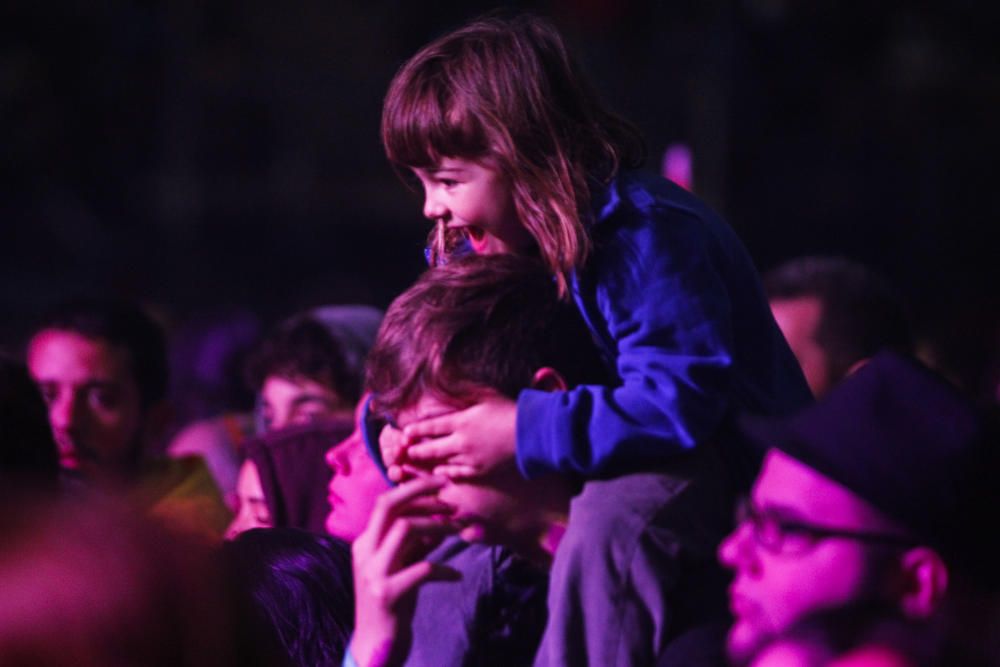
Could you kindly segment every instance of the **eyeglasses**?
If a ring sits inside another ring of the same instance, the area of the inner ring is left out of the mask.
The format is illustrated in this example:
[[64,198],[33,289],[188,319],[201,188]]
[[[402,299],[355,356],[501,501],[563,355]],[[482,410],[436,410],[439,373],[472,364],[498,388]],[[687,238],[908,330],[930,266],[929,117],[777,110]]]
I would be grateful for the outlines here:
[[909,547],[915,544],[912,539],[902,535],[875,533],[857,530],[814,525],[773,515],[759,510],[746,497],[738,502],[736,516],[737,527],[749,524],[756,542],[767,551],[777,554],[800,554],[812,549],[820,540],[832,538],[849,539],[867,543],[901,547]]

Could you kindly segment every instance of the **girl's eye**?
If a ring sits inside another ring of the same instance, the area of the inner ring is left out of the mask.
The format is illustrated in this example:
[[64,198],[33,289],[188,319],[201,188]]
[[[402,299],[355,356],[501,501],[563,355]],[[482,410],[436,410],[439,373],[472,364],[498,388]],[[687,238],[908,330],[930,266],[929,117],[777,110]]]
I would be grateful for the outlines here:
[[458,181],[451,179],[440,179],[440,183],[445,187],[449,188],[454,186],[458,184]]

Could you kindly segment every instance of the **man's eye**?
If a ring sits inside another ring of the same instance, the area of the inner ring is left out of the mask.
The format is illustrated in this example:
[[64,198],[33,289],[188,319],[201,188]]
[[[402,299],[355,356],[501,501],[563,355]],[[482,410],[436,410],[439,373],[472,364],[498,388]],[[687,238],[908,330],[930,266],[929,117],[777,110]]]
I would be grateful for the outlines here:
[[302,424],[316,422],[328,418],[332,411],[324,407],[315,407],[295,412],[289,422],[296,424]]
[[39,390],[42,397],[46,404],[50,404],[55,401],[58,395],[58,391],[56,387],[47,384],[39,385]]
[[120,397],[117,391],[106,389],[97,389],[89,392],[89,397],[92,404],[103,409],[112,409],[118,406]]
[[270,427],[274,419],[273,410],[267,403],[259,410],[259,417],[260,421],[264,426],[265,428]]
[[255,520],[260,523],[270,525],[272,524],[272,520],[268,506],[263,498],[252,498],[249,501],[251,511]]
[[801,543],[814,541],[815,533],[807,527],[793,522],[787,523],[777,523],[777,530],[782,536],[783,542],[794,542]]
[[764,541],[768,543],[779,543],[783,536],[783,532],[781,526],[776,522],[768,517],[758,517],[755,523],[755,529],[762,539]]
[[452,187],[458,184],[458,181],[451,179],[440,179],[439,181],[444,187],[448,188]]

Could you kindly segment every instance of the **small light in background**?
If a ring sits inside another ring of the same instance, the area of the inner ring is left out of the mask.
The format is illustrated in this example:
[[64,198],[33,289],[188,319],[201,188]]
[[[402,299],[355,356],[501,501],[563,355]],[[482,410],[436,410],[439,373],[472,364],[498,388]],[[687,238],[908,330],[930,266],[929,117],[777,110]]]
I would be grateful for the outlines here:
[[675,143],[668,146],[663,157],[661,171],[662,175],[687,190],[692,191],[693,185],[692,152],[686,144]]

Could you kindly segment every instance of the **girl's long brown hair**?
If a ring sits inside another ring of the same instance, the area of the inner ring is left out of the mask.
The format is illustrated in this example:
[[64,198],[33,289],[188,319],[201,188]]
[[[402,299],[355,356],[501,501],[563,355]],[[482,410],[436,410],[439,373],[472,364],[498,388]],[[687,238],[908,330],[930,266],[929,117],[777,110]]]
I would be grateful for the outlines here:
[[[644,159],[644,144],[637,128],[604,108],[567,49],[559,33],[550,23],[532,15],[512,19],[486,18],[467,25],[428,44],[402,66],[390,85],[382,112],[382,138],[388,158],[396,165],[412,168],[430,168],[448,156],[496,163],[510,183],[518,218],[534,237],[541,259],[556,278],[560,295],[567,297],[570,273],[584,264],[591,249],[586,224],[590,211],[591,185],[606,185],[622,166],[635,167]],[[449,241],[441,228],[431,234],[432,253],[447,254]]]

